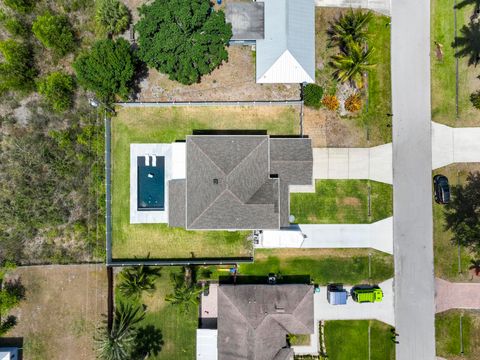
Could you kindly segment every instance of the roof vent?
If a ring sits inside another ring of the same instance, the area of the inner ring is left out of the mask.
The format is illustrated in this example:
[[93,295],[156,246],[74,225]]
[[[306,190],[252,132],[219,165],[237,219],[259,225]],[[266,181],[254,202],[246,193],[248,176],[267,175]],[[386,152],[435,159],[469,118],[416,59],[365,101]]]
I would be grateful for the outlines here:
[[219,181],[218,178],[214,178],[213,180],[213,184],[218,185]]

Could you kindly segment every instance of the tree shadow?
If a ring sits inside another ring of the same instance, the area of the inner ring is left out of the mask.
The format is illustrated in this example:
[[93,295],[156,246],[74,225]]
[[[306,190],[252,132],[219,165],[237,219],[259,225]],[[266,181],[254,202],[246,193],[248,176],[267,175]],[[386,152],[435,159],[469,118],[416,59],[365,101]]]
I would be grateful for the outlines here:
[[1,336],[5,335],[8,331],[17,325],[17,319],[15,316],[11,315],[9,315],[6,319],[0,322],[0,336]]
[[25,299],[25,288],[21,283],[20,277],[15,279],[9,280],[5,282],[4,281],[3,287],[5,291],[16,298],[16,299],[21,300]]
[[480,0],[463,0],[455,5],[454,8],[459,9],[460,9],[472,4],[476,4],[477,8],[478,7],[480,6]]
[[135,348],[132,355],[132,359],[139,359],[137,360],[145,359],[151,356],[157,356],[160,352],[164,344],[163,335],[160,329],[157,328],[152,325],[148,325],[138,329],[135,341]]
[[468,25],[464,25],[460,30],[461,35],[456,37],[453,43],[452,42],[452,47],[456,50],[455,57],[469,57],[468,61],[468,65],[472,65],[477,66],[480,61],[480,23],[476,22],[473,22]]

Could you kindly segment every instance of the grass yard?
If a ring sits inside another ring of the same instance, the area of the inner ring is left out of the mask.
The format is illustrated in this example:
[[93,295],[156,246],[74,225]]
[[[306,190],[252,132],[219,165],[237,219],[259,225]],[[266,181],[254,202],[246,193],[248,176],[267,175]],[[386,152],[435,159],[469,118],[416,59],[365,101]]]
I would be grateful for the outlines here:
[[[436,339],[436,350],[437,356],[445,357],[450,360],[457,359],[473,360],[480,358],[480,340],[477,334],[480,330],[480,313],[477,311],[455,310],[450,310],[436,315],[435,321]],[[463,340],[463,356],[461,352],[460,319],[463,315],[462,324],[463,332],[462,336]]]
[[23,358],[29,360],[42,360],[46,359],[59,360],[63,359],[78,360],[90,360],[95,358],[93,337],[96,329],[102,322],[107,311],[107,279],[105,267],[100,265],[55,265],[49,266],[20,267],[11,272],[15,276],[19,276],[26,290],[26,299],[22,301],[18,307],[12,310],[11,314],[17,317],[18,324],[5,337],[23,337]]
[[[391,339],[392,334],[390,333],[391,326],[375,320],[357,320],[353,321],[325,321],[325,334],[326,350],[329,360],[371,359],[372,360],[395,360],[395,345]],[[369,352],[368,329],[370,325],[370,357]]]
[[[367,95],[364,91],[364,106],[362,111],[354,116],[340,117],[337,113],[322,109],[315,111],[305,111],[306,132],[313,135],[314,143],[332,147],[338,146],[361,147],[372,146],[392,142],[391,127],[391,119],[387,114],[391,113],[391,85],[390,62],[390,17],[375,14],[369,26],[369,31],[371,35],[369,46],[374,47],[373,63],[377,65],[368,72],[368,82]],[[329,63],[332,56],[338,53],[338,47],[329,46],[329,37],[327,32],[331,25],[340,15],[349,10],[336,8],[322,8],[316,7],[316,83],[324,88],[326,94],[338,94],[340,85],[333,75],[334,70]],[[368,96],[368,108],[365,103]],[[322,137],[319,141],[316,137]]]
[[[198,307],[192,303],[186,312],[181,311],[178,307],[170,304],[164,300],[167,294],[173,293],[173,286],[170,279],[170,274],[182,272],[180,267],[162,267],[161,277],[157,279],[155,292],[151,294],[144,293],[138,302],[146,306],[146,317],[138,326],[139,329],[148,331],[150,338],[161,339],[162,341],[161,349],[157,355],[148,356],[148,359],[177,360],[178,359],[195,359],[196,335],[196,329],[198,326]],[[116,304],[120,301],[126,302],[131,301],[122,297],[120,293],[116,290]]]
[[[451,126],[479,126],[480,111],[474,108],[469,100],[470,94],[480,88],[480,81],[477,77],[479,73],[474,66],[468,66],[468,58],[459,58],[459,116],[456,120],[456,110],[455,106],[456,88],[455,49],[451,46],[454,41],[454,15],[453,2],[441,0],[432,0],[431,5],[432,20],[431,25],[431,60],[432,94],[432,120]],[[475,6],[474,1],[465,1],[459,0],[457,4],[464,4],[457,11],[457,33],[459,37],[462,26],[470,23],[470,17],[473,13]],[[443,54],[443,59],[438,59],[436,42],[440,44]]]
[[[370,282],[376,284],[394,276],[393,256],[371,249],[256,249],[254,264],[239,264],[237,282],[242,282],[241,276],[247,276],[246,281],[257,280],[262,281],[270,273],[282,274],[284,282],[313,282],[319,284],[325,284],[335,282],[347,284],[357,284]],[[200,278],[208,270],[212,271],[210,278],[215,280],[223,276],[228,276],[228,267],[208,267],[198,273]],[[371,252],[371,268],[372,272],[370,281],[368,272],[369,254]]]
[[265,129],[269,134],[284,135],[299,134],[299,109],[294,107],[225,107],[221,108],[203,107],[192,107],[190,108],[124,108],[119,110],[117,117],[112,119],[112,249],[113,259],[139,258],[149,257],[153,259],[168,258],[215,257],[243,257],[251,255],[251,247],[247,238],[248,232],[234,232],[202,231],[192,232],[176,228],[170,228],[165,224],[129,224],[129,185],[130,143],[168,143],[183,139],[195,129]]
[[[388,184],[366,180],[316,180],[316,193],[291,193],[290,198],[290,202],[291,214],[295,216],[295,222],[301,224],[349,223],[371,223],[392,216],[393,210],[392,186]],[[368,213],[368,186],[370,186],[371,196],[371,217]]]
[[[451,244],[452,232],[444,230],[444,221],[443,206],[433,202],[434,228],[434,250],[435,276],[452,281],[480,281],[478,277],[473,276],[468,269],[471,260],[474,256],[466,249],[462,248],[460,253],[461,257],[461,267],[462,273],[458,274],[458,246]],[[480,171],[480,164],[453,164],[446,167],[435,170],[433,174],[442,174],[448,177],[451,186],[464,183],[469,172],[474,171]]]

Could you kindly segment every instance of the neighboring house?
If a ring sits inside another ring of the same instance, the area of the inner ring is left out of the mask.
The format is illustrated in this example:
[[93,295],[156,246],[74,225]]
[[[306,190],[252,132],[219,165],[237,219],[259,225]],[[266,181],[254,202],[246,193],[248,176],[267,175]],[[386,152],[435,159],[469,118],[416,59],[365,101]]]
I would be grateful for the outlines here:
[[293,360],[294,351],[287,342],[287,334],[306,335],[314,333],[314,315],[313,286],[301,284],[283,284],[281,285],[219,285],[217,292],[217,304],[218,310],[217,329],[200,329],[197,333],[197,359],[240,360]]
[[18,348],[11,347],[5,348],[0,347],[0,360],[17,360],[19,359],[18,354]]
[[312,171],[313,161],[311,143],[309,138],[273,138],[267,135],[193,135],[186,138],[186,179],[173,179],[168,182],[168,197],[169,201],[168,222],[170,226],[181,227],[191,230],[247,230],[276,229],[289,226],[289,185],[312,185]]
[[232,44],[256,44],[256,83],[315,83],[315,7],[314,0],[264,0],[248,3],[227,3],[226,10],[226,21],[232,24]]

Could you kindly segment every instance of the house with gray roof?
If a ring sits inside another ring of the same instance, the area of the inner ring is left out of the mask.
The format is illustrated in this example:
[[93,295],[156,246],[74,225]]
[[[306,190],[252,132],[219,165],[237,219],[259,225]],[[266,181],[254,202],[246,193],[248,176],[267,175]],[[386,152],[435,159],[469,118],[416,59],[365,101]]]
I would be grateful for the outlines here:
[[256,83],[315,83],[315,7],[314,0],[258,0],[254,2],[228,2],[226,9],[226,21],[232,24],[232,31],[233,35],[231,44],[255,44],[256,50]]
[[186,138],[186,175],[184,179],[173,179],[168,181],[168,197],[169,201],[168,224],[173,227],[182,227],[189,230],[249,230],[278,229],[289,226],[289,185],[311,185],[313,176],[312,172],[313,162],[311,140],[307,138],[277,138],[266,135],[193,135]]
[[222,285],[218,286],[217,352],[219,360],[288,360],[293,359],[294,351],[287,343],[287,334],[303,335],[314,334],[314,326],[313,286],[300,284],[264,285]]

